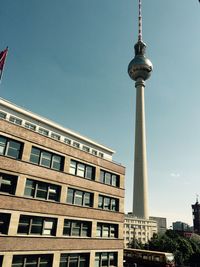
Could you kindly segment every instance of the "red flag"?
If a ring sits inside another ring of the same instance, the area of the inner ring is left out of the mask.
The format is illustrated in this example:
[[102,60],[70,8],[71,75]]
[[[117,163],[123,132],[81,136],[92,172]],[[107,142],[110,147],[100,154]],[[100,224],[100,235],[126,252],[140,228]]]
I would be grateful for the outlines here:
[[8,46],[6,49],[0,52],[0,79],[1,81],[4,66],[7,54],[8,50]]

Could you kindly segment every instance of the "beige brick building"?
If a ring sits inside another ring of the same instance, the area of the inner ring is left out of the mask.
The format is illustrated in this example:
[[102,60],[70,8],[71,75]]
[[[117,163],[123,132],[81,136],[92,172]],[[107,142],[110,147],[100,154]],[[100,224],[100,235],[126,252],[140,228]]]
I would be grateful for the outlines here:
[[48,267],[75,267],[102,266],[123,267],[123,234],[124,212],[124,177],[125,171],[124,167],[111,161],[114,151],[42,117],[21,108],[3,99],[0,99],[0,266],[7,267]]

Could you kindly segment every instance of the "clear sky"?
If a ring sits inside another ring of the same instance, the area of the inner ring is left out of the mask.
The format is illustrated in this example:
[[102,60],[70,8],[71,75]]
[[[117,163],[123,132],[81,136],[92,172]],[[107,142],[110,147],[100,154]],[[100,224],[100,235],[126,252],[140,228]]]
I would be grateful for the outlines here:
[[[9,51],[2,82],[0,86],[0,96],[28,109],[53,120],[70,129],[74,130],[116,150],[114,160],[123,164],[126,168],[126,211],[131,211],[132,207],[133,162],[134,154],[135,88],[127,73],[127,65],[134,56],[133,49],[134,45],[137,40],[137,0],[0,0],[0,51],[9,45]],[[200,194],[200,5],[198,0],[143,0],[143,39],[147,45],[147,55],[151,60],[154,66],[152,77],[147,81],[145,90],[149,191],[149,203],[151,215],[167,217],[169,226],[174,221],[179,220],[192,224],[191,204],[196,201],[196,194]]]

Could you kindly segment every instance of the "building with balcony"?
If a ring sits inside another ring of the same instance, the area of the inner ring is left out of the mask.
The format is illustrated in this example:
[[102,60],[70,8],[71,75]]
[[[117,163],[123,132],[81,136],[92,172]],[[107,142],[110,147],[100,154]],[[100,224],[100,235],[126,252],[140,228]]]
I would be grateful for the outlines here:
[[127,247],[133,242],[136,241],[143,244],[147,243],[153,236],[154,233],[157,233],[158,229],[157,226],[157,222],[153,220],[149,219],[139,218],[135,217],[132,213],[127,213],[129,214],[125,214],[124,231],[124,246]]
[[0,103],[0,266],[7,267],[24,267],[28,266],[47,267],[59,267],[70,266],[77,267],[102,266],[123,267],[123,242],[124,204],[124,180],[125,168],[111,159],[114,151],[92,140],[72,131],[1,98]]

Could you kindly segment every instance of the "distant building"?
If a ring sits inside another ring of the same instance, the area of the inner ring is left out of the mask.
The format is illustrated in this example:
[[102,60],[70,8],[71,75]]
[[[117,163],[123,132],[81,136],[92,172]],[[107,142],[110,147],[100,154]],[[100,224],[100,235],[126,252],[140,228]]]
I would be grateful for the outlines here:
[[143,219],[134,217],[132,213],[127,213],[129,214],[125,214],[124,231],[124,246],[126,247],[129,245],[128,244],[132,243],[134,239],[143,244],[147,243],[153,236],[154,233],[157,233],[158,229],[157,228],[157,222],[153,220],[147,219]]
[[179,231],[186,232],[191,231],[191,227],[186,223],[179,221],[175,222],[173,222],[172,225],[174,231]]
[[163,217],[160,217],[150,216],[149,219],[157,222],[158,233],[163,234],[166,232],[167,228],[167,219]]
[[65,128],[51,121],[0,98],[0,266],[6,267],[29,266],[45,267],[76,266],[90,267],[97,266],[110,266],[114,267],[123,266],[123,234],[124,212],[124,167],[112,161],[112,155],[114,151],[92,140]]
[[200,234],[200,205],[198,201],[198,198],[196,202],[194,205],[192,205],[193,224],[194,233]]

